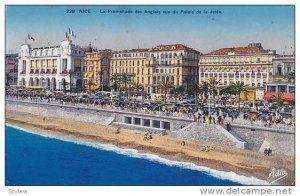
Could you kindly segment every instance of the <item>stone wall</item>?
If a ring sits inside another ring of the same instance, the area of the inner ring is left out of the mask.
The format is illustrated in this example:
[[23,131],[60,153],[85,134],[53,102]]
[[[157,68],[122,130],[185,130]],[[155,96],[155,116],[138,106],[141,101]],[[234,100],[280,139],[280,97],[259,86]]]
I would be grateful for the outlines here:
[[73,120],[87,122],[91,122],[96,124],[107,125],[111,124],[114,120],[115,118],[113,114],[112,113],[102,112],[96,110],[92,110],[81,108],[66,106],[59,106],[54,104],[48,105],[50,104],[37,104],[22,102],[15,102],[7,101],[6,104],[6,109],[9,110],[13,110],[23,112],[21,111],[27,112],[31,114],[38,115],[42,117],[55,117]]
[[[186,128],[180,130],[176,133],[177,137],[179,137],[191,139],[197,141],[201,141],[209,144],[216,145],[221,145],[225,146],[232,147],[244,148],[244,143],[238,140],[229,134],[224,134],[225,130],[221,127],[218,125],[209,124],[201,123],[196,123],[194,122],[186,127]],[[222,129],[224,130],[219,130]]]
[[233,126],[232,125],[232,129],[230,132],[237,137],[240,138],[246,142],[245,148],[247,149],[264,152],[263,151],[265,148],[270,147],[273,151],[274,154],[279,154],[294,155],[295,143],[295,136],[294,132],[288,131],[283,132],[285,131],[272,130],[274,131],[256,128],[255,131],[251,131],[251,128],[244,128]]

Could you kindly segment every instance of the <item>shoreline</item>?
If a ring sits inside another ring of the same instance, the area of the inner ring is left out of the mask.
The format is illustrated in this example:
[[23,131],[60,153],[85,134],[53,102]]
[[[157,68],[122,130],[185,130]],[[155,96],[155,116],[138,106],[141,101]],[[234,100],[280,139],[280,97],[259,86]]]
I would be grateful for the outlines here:
[[[221,146],[214,146],[216,149],[206,153],[199,150],[206,143],[202,143],[184,139],[187,144],[186,146],[179,146],[182,139],[165,136],[154,135],[154,139],[147,141],[143,141],[144,132],[121,129],[119,134],[115,134],[116,128],[109,126],[104,126],[76,121],[69,122],[62,119],[48,117],[44,122],[41,117],[27,113],[8,110],[6,112],[6,123],[23,128],[27,129],[37,134],[49,134],[57,136],[59,138],[67,136],[74,137],[78,139],[90,140],[102,144],[111,144],[121,148],[135,149],[140,153],[147,153],[157,155],[162,158],[174,161],[185,162],[191,163],[201,167],[205,167],[224,172],[233,172],[237,175],[256,178],[260,180],[268,181],[269,172],[273,168],[283,168],[287,170],[290,175],[278,183],[281,185],[293,185],[294,179],[294,157],[286,156],[281,156],[275,155],[267,158],[260,153],[246,150],[234,149]],[[259,185],[254,182],[249,184]]]

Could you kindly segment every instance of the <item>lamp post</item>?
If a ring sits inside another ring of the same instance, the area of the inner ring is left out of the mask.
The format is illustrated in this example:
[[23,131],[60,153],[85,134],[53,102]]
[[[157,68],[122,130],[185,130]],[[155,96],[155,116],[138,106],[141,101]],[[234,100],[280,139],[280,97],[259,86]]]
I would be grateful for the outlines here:
[[210,92],[208,95],[209,99],[208,97],[209,101],[208,99],[209,102],[208,105],[209,115],[209,117],[211,113],[210,108]]

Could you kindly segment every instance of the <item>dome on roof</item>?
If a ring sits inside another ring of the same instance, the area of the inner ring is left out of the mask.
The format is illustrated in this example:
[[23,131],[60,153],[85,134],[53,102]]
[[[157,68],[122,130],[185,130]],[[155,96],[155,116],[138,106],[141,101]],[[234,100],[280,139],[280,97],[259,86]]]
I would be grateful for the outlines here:
[[87,48],[87,52],[92,52],[93,50],[93,48],[90,42],[89,45]]

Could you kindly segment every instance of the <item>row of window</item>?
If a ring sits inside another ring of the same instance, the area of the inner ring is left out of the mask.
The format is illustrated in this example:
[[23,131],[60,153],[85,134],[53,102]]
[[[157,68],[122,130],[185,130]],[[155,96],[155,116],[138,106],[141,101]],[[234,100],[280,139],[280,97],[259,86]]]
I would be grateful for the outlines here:
[[[139,75],[140,73],[140,69],[136,69],[136,72],[134,68],[127,68],[129,69],[125,68],[125,69],[123,68],[121,69],[118,70],[118,69],[113,70],[115,69],[111,69],[111,74],[118,73],[126,73],[135,74]],[[147,72],[148,76],[150,74],[150,70],[148,67]],[[141,69],[141,74],[144,75],[144,69]]]
[[[133,66],[137,65],[135,66],[141,66],[139,65],[143,66],[145,65],[145,61],[143,60],[138,60],[134,61],[113,61],[111,62],[111,66],[119,66],[117,65],[122,66]],[[150,61],[148,63],[150,66]]]
[[213,57],[207,58],[203,57],[202,59],[200,56],[200,64],[211,63],[229,63],[227,62],[236,63],[258,63],[272,61],[272,57],[257,57],[253,56],[255,57],[219,57]]

